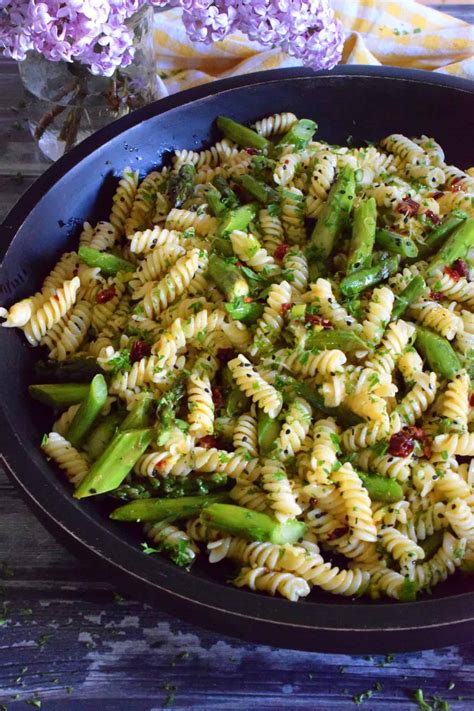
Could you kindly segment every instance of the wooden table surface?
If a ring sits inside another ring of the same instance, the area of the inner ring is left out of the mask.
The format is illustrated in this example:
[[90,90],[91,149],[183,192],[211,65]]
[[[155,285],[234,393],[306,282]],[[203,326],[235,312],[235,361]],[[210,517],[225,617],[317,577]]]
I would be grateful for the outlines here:
[[[0,711],[30,707],[54,711],[123,711],[153,711],[163,708],[248,710],[254,705],[261,709],[315,709],[340,711],[353,710],[362,702],[366,711],[409,710],[418,708],[412,693],[420,687],[434,708],[447,709],[432,697],[447,700],[451,711],[472,711],[474,707],[474,643],[419,653],[369,657],[298,652],[245,643],[202,630],[141,603],[120,597],[97,568],[71,556],[40,524],[0,470]],[[21,88],[15,63],[0,59],[0,221],[21,193],[49,166],[33,143],[18,109]],[[449,12],[472,22],[474,5],[450,5]]]

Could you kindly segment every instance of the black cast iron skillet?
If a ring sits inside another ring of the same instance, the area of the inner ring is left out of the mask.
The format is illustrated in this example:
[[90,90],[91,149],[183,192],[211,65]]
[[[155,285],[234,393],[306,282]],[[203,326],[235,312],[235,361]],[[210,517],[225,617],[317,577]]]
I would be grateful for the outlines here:
[[[429,73],[385,68],[346,67],[319,74],[300,69],[275,70],[221,81],[162,100],[117,121],[88,139],[51,167],[23,196],[1,227],[0,302],[6,306],[38,289],[45,274],[62,252],[75,248],[79,222],[107,218],[116,177],[127,164],[146,173],[161,163],[166,153],[177,148],[199,148],[216,139],[213,123],[216,116],[223,113],[245,123],[284,110],[318,121],[318,135],[332,143],[344,143],[348,137],[359,146],[393,132],[437,137],[445,149],[448,161],[464,168],[474,164],[474,85],[470,82]],[[469,639],[474,631],[474,580],[456,576],[417,602],[400,604],[390,601],[350,600],[313,592],[310,598],[297,604],[234,588],[224,582],[227,573],[202,561],[188,574],[162,558],[143,555],[138,544],[142,538],[137,530],[108,520],[104,503],[92,500],[78,502],[72,498],[69,487],[43,458],[38,445],[51,420],[51,413],[30,401],[26,392],[37,350],[29,348],[20,333],[0,328],[0,437],[6,470],[50,532],[81,556],[93,556],[99,568],[132,596],[139,597],[199,625],[257,642],[317,651],[354,652],[385,652],[430,648]]]

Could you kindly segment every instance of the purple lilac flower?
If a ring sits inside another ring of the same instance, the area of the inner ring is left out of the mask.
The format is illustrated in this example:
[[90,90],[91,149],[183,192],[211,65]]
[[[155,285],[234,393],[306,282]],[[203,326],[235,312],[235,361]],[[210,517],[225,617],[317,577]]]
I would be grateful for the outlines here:
[[5,55],[21,61],[29,50],[35,50],[51,61],[78,61],[88,66],[93,73],[109,76],[120,66],[127,66],[133,59],[134,53],[132,32],[126,27],[126,20],[147,3],[161,8],[166,5],[181,6],[183,10],[183,22],[191,41],[211,43],[222,40],[231,32],[238,30],[265,46],[278,46],[307,65],[317,69],[333,67],[339,60],[342,52],[343,34],[341,24],[336,20],[327,0],[236,0],[230,3],[225,0],[174,0],[170,3],[165,0],[143,0],[0,0],[0,49]]

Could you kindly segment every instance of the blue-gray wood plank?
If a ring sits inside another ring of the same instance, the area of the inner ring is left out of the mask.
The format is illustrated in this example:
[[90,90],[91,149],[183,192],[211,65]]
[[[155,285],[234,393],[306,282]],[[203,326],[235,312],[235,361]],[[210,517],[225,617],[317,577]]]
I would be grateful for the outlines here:
[[[25,703],[51,711],[122,711],[151,711],[167,707],[180,710],[215,709],[247,710],[254,704],[260,709],[314,709],[344,711],[358,707],[353,697],[370,690],[374,694],[363,703],[367,711],[409,710],[418,708],[412,697],[415,689],[422,688],[429,701],[434,696],[448,700],[451,711],[472,711],[474,707],[474,644],[385,658],[307,653],[247,644],[200,629],[136,601],[121,599],[94,566],[74,558],[58,544],[33,516],[0,469],[0,710],[26,708]],[[21,193],[48,166],[30,138],[18,104],[22,96],[15,63],[0,59],[0,221]],[[471,4],[450,6],[448,11],[469,22],[474,18],[474,8]]]

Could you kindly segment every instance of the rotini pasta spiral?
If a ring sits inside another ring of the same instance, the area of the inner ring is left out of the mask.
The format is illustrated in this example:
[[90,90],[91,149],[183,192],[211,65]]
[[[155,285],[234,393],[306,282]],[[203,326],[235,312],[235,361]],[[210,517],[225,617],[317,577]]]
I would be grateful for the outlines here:
[[256,132],[265,137],[288,132],[297,121],[297,117],[291,112],[284,112],[261,119],[254,124],[254,128]]
[[376,541],[377,537],[376,527],[372,515],[370,500],[366,490],[363,486],[360,479],[349,463],[346,463],[337,470],[332,473],[332,479],[338,487],[346,506],[348,524],[356,538],[363,541],[370,542]]
[[281,409],[283,400],[281,395],[274,387],[267,383],[257,371],[253,368],[251,363],[243,354],[239,354],[237,357],[229,362],[228,366],[239,388],[271,417],[273,418],[277,416]]
[[74,486],[78,486],[89,471],[89,465],[86,457],[75,449],[67,439],[57,432],[51,432],[46,437],[42,444],[42,448],[47,457],[51,458],[65,473],[68,479]]
[[312,417],[312,410],[310,405],[302,398],[297,397],[289,406],[285,419],[275,445],[281,459],[284,460],[295,456],[301,450],[305,438],[309,430]]
[[290,573],[269,571],[263,567],[258,567],[254,568],[242,568],[240,574],[233,582],[236,587],[248,587],[252,590],[260,591],[264,591],[272,595],[278,593],[289,600],[295,602],[301,597],[305,597],[310,593],[310,588],[307,582],[303,579],[293,575]]
[[304,221],[304,213],[305,199],[302,191],[295,187],[289,187],[284,189],[281,205],[281,218],[287,241],[291,244],[301,244],[305,239],[306,235]]
[[133,171],[129,166],[124,170],[112,200],[112,208],[109,219],[120,236],[124,231],[125,224],[130,215],[135,198],[138,185],[139,176],[138,171]]
[[60,319],[64,317],[75,302],[77,293],[80,287],[80,278],[74,277],[70,281],[66,281],[61,288],[57,289],[45,303],[36,311],[32,315],[30,319],[24,328],[25,335],[31,345],[38,345],[50,329],[58,323]]

